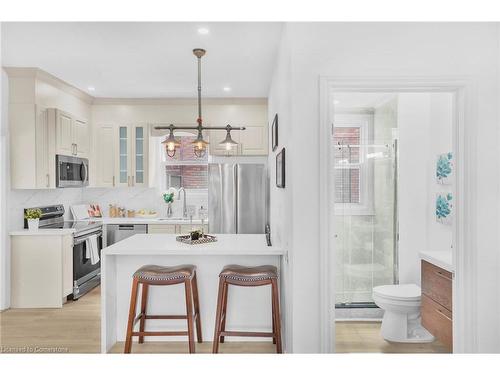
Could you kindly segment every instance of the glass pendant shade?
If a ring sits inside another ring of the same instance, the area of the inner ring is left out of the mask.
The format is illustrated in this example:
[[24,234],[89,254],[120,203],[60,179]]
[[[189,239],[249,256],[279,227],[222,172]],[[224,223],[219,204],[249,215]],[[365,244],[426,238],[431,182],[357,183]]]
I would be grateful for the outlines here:
[[226,138],[221,142],[219,144],[225,147],[226,150],[229,151],[234,147],[238,145],[238,143],[233,140],[230,133],[230,130],[227,130]]
[[176,140],[173,133],[173,129],[170,129],[170,133],[168,137],[161,144],[165,144],[166,152],[169,157],[174,157],[176,152],[176,149],[181,146],[180,142]]
[[209,143],[203,139],[202,131],[200,130],[199,129],[197,139],[192,142],[194,146],[194,154],[199,158],[204,157],[206,153],[206,149]]

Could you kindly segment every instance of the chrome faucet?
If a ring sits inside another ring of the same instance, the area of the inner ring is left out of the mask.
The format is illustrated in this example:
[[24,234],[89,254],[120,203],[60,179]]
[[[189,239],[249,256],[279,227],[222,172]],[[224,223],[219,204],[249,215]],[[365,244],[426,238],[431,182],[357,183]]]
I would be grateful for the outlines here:
[[183,218],[187,218],[187,213],[186,196],[186,192],[184,187],[181,187],[178,191],[178,195],[177,199],[180,199],[181,190],[183,193]]

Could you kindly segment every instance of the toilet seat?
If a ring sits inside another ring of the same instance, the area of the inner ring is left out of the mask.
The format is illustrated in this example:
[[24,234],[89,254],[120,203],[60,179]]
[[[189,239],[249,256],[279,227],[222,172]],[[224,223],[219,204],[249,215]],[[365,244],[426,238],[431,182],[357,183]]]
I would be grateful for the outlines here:
[[395,285],[384,285],[378,286],[373,288],[373,294],[382,298],[395,301],[399,301],[403,302],[406,301],[411,302],[420,301],[421,297],[421,291],[420,287],[414,284],[399,284]]

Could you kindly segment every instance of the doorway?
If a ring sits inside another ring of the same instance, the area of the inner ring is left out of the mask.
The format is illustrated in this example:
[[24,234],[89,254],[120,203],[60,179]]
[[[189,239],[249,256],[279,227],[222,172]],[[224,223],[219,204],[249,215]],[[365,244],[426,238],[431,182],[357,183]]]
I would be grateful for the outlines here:
[[[322,233],[329,233],[322,237],[322,271],[324,306],[323,322],[325,329],[323,339],[325,351],[335,352],[335,319],[344,320],[337,333],[346,333],[345,324],[357,319],[369,323],[380,321],[383,313],[374,303],[371,297],[371,288],[381,284],[397,284],[403,275],[402,281],[413,280],[420,284],[419,252],[408,257],[408,249],[401,250],[400,172],[401,129],[394,117],[397,113],[397,103],[401,97],[407,105],[409,100],[433,97],[449,101],[448,113],[451,125],[444,133],[448,139],[447,148],[456,155],[458,175],[463,174],[463,166],[459,164],[463,157],[458,151],[463,149],[463,139],[458,130],[464,128],[464,91],[467,85],[454,82],[412,82],[414,87],[403,81],[384,84],[379,81],[353,82],[324,78],[322,82],[322,136],[328,135],[322,144],[321,170],[328,173],[322,177],[321,193],[330,203],[322,212]],[[457,213],[451,226],[444,230],[450,232],[441,238],[441,244],[447,241],[452,248],[454,265],[463,270],[461,242],[456,230],[463,224],[459,212],[462,203],[456,193],[463,188],[463,179],[457,178],[455,185],[449,188],[454,195]],[[460,332],[464,317],[461,308],[464,291],[456,288],[462,281],[454,280],[454,340],[455,348],[461,345],[463,337],[455,334]],[[426,154],[430,162],[436,155],[430,156],[432,150],[415,143],[414,154],[407,159],[417,159]],[[433,203],[427,199],[422,202],[422,215],[426,215],[427,226],[432,226],[429,214]],[[384,117],[386,128],[375,126],[375,111],[379,122]],[[406,230],[419,225],[404,223]],[[425,348],[415,348],[415,352],[426,352]],[[427,236],[423,246],[429,246]],[[356,104],[348,101],[365,100]],[[434,194],[428,189],[427,198]],[[412,352],[410,346],[403,351]],[[442,350],[434,347],[430,352]],[[363,134],[363,122],[366,129]]]

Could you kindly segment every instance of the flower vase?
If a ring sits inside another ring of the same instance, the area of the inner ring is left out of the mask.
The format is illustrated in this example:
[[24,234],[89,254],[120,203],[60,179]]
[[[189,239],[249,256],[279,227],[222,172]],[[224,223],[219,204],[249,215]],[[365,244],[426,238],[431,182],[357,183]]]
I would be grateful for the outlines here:
[[39,226],[39,220],[38,218],[36,219],[28,219],[28,227],[30,231],[34,231],[38,230]]
[[170,218],[171,218],[173,214],[172,205],[173,204],[169,203],[167,205],[167,217]]

